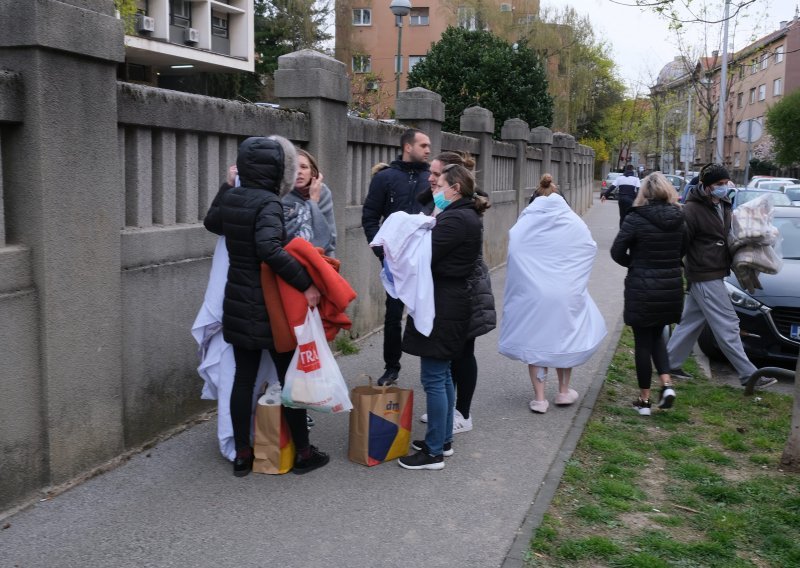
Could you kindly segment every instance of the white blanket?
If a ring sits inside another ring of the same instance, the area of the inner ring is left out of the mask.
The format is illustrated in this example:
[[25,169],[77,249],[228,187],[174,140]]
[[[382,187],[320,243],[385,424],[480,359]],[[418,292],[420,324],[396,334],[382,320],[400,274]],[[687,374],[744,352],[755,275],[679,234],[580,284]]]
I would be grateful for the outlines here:
[[560,195],[552,194],[534,200],[523,212],[509,233],[509,248],[503,312],[500,328],[499,352],[507,357],[542,367],[571,368],[586,362],[598,348],[607,331],[603,317],[588,292],[587,286],[597,248],[588,228],[581,218],[572,211]]
[[[219,237],[213,257],[209,280],[203,303],[193,324],[191,332],[199,347],[200,362],[198,372],[204,382],[201,394],[201,399],[218,400],[218,425],[217,432],[220,450],[223,455],[232,462],[236,455],[230,411],[230,399],[235,369],[235,364],[232,346],[224,341],[222,331],[222,306],[229,262],[224,236]],[[263,351],[254,390],[253,403],[254,409],[258,396],[265,390],[265,383],[278,383],[277,372],[268,351]]]
[[432,253],[431,232],[436,222],[435,218],[421,214],[412,215],[399,210],[386,218],[369,246],[382,246],[384,253],[384,268],[381,275],[382,281],[388,294],[403,301],[414,321],[415,328],[425,336],[429,336],[433,327],[435,312],[431,266]]

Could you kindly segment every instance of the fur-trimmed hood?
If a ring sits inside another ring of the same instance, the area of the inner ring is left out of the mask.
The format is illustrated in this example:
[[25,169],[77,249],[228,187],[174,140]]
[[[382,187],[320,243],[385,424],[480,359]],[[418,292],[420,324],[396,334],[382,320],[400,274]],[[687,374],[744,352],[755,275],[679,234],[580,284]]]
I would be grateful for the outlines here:
[[297,154],[293,144],[285,138],[275,135],[267,137],[249,137],[240,144],[237,160],[237,167],[242,186],[246,187],[267,189],[276,193],[282,197],[293,189],[297,174]]

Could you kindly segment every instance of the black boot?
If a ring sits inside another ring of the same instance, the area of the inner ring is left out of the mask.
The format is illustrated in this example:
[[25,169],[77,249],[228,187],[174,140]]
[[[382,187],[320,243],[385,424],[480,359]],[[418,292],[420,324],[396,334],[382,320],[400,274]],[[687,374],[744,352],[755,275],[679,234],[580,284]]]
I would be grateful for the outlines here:
[[379,386],[389,386],[397,383],[399,376],[399,367],[390,367],[385,370],[383,375],[378,379],[377,384]]
[[235,477],[243,477],[248,475],[252,470],[254,458],[252,447],[246,447],[238,450],[237,451],[235,459],[233,463],[233,472]]

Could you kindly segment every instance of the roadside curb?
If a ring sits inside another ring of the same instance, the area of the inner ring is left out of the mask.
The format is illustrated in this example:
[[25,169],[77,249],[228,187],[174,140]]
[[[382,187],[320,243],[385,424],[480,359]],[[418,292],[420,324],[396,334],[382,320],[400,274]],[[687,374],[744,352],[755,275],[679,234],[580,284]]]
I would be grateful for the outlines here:
[[500,568],[525,568],[527,554],[534,531],[538,528],[553,499],[561,480],[567,462],[571,457],[593,412],[596,401],[604,384],[607,372],[624,328],[624,322],[620,316],[616,327],[609,332],[608,348],[605,352],[598,366],[597,373],[599,379],[592,382],[581,402],[570,429],[565,437],[536,494],[530,508],[519,528]]

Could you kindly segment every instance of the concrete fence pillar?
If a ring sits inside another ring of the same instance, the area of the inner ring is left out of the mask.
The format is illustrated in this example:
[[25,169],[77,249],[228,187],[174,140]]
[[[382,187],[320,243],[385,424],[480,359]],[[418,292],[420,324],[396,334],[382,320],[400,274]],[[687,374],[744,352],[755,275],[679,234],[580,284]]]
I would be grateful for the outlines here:
[[558,172],[553,172],[561,193],[570,205],[574,207],[573,182],[571,175],[572,149],[574,149],[574,138],[564,133],[555,133],[553,136],[553,148],[558,149],[561,156],[558,169]]
[[337,226],[337,256],[344,257],[346,253],[345,222],[347,170],[347,137],[348,127],[347,104],[349,100],[350,84],[344,64],[322,53],[311,50],[302,50],[278,57],[279,68],[275,72],[275,93],[281,106],[306,112],[309,116],[310,126],[307,150],[317,158],[326,183],[333,193],[334,213]]
[[530,134],[530,130],[528,124],[524,121],[517,118],[506,120],[501,129],[501,140],[514,144],[516,151],[516,155],[513,173],[513,187],[517,195],[518,210],[521,211],[527,204],[527,199],[529,196],[525,191],[525,170],[527,166],[527,160],[526,156],[528,139]]
[[417,87],[400,92],[396,105],[396,118],[402,124],[419,130],[428,135],[431,141],[431,157],[441,152],[442,126],[444,119],[445,106],[440,95],[423,88]]
[[495,124],[492,112],[481,107],[473,106],[464,110],[460,119],[460,126],[461,134],[479,139],[479,156],[477,166],[477,186],[489,194],[497,188],[490,186],[493,179],[493,136]]
[[39,357],[39,384],[17,386],[40,399],[42,432],[11,455],[24,475],[36,475],[42,470],[47,481],[57,485],[123,451],[122,343],[120,234],[124,196],[120,176],[117,133],[117,65],[124,60],[124,23],[115,17],[113,0],[37,0],[28,2],[0,2],[0,68],[18,73],[23,80],[22,123],[9,131],[3,147],[8,242],[29,248],[38,313]]
[[[551,172],[552,167],[551,162],[553,139],[553,132],[548,128],[541,126],[531,129],[529,136],[529,143],[542,151],[541,173],[551,173],[556,175],[556,172]],[[555,183],[559,183],[558,178]]]

